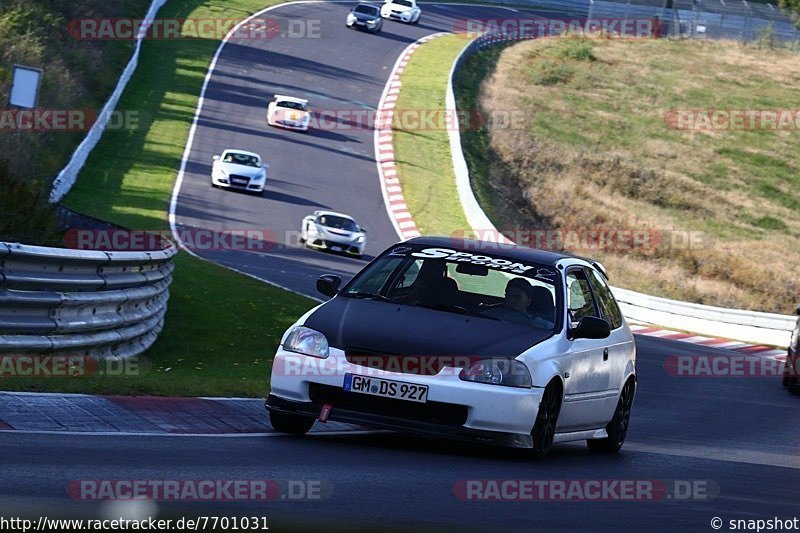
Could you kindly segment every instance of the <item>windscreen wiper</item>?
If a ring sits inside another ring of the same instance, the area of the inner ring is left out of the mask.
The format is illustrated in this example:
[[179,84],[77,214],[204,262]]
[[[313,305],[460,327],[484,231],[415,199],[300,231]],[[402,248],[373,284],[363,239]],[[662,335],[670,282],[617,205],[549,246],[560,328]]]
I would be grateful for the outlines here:
[[393,299],[383,295],[375,293],[363,292],[354,292],[350,293],[346,293],[345,296],[354,298],[363,299],[370,299],[372,300],[395,304],[402,304],[402,302]]

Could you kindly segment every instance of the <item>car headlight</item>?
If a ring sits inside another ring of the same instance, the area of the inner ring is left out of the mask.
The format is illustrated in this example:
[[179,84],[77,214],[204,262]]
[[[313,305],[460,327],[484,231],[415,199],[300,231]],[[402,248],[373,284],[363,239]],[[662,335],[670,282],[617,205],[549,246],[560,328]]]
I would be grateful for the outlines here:
[[347,15],[347,23],[350,24],[354,23],[356,21],[356,17],[351,13]]
[[514,387],[529,388],[532,386],[532,382],[530,373],[526,365],[520,361],[513,359],[486,359],[475,362],[469,368],[465,368],[459,373],[459,378],[464,381],[492,384]]
[[368,22],[367,20],[367,25],[373,25],[377,24],[377,20],[369,20]]
[[327,358],[329,355],[329,346],[326,337],[321,333],[313,329],[302,326],[297,326],[289,333],[284,342],[283,346],[285,350],[310,356],[321,358]]
[[358,235],[354,240],[354,242],[359,244],[364,242],[365,240],[365,236],[363,235]]

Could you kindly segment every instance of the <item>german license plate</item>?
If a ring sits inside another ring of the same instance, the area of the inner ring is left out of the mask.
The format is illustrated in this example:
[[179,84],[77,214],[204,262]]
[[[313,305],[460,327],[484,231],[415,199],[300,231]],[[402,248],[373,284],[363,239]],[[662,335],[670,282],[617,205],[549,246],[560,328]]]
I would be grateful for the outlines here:
[[331,250],[336,252],[340,252],[344,249],[340,246],[331,246]]
[[373,377],[368,377],[347,373],[344,380],[343,390],[350,392],[423,403],[427,402],[428,386],[410,383],[396,381]]

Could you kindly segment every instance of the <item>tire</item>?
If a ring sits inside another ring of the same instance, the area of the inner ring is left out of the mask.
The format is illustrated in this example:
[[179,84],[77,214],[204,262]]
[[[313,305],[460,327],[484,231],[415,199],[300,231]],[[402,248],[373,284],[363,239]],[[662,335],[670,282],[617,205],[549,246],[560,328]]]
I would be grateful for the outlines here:
[[413,25],[417,25],[419,23],[421,16],[421,15],[417,17],[415,21],[414,19],[412,22]]
[[301,436],[306,434],[311,428],[315,422],[314,418],[307,417],[286,413],[274,411],[270,410],[269,413],[270,422],[272,426],[277,432]]
[[560,383],[556,381],[551,381],[545,389],[531,434],[533,442],[533,445],[531,453],[534,458],[542,458],[546,456],[552,447],[558,416],[560,412],[562,397],[562,391]]
[[595,439],[587,440],[587,445],[590,450],[595,451],[609,453],[617,453],[623,446],[629,426],[632,406],[635,394],[636,385],[634,379],[629,378],[623,387],[612,419],[605,428],[609,437],[602,439]]

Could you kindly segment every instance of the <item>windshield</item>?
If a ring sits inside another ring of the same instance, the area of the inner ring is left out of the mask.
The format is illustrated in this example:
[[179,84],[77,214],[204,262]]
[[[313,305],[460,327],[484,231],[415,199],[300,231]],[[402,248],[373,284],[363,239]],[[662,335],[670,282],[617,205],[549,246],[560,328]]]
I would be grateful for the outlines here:
[[356,13],[369,15],[373,15],[373,16],[378,14],[378,8],[373,6],[365,5],[359,5],[355,7],[354,12]]
[[323,215],[318,218],[318,223],[326,227],[343,230],[351,232],[355,232],[359,231],[358,227],[353,220],[342,217],[330,215]]
[[280,107],[303,111],[307,111],[307,105],[302,103],[291,101],[282,100],[277,102],[276,106]]
[[411,1],[407,0],[394,0],[393,2],[394,4],[403,6],[412,7],[413,5]]
[[251,155],[234,152],[227,152],[224,156],[222,160],[226,163],[230,163],[254,167],[259,167],[261,166],[259,158]]
[[556,289],[561,276],[555,268],[533,263],[506,259],[495,255],[420,246],[398,245],[386,255],[376,261],[356,278],[342,295],[346,297],[369,298],[404,305],[424,307],[436,310],[525,325],[535,328],[553,330],[557,325],[561,300]]

